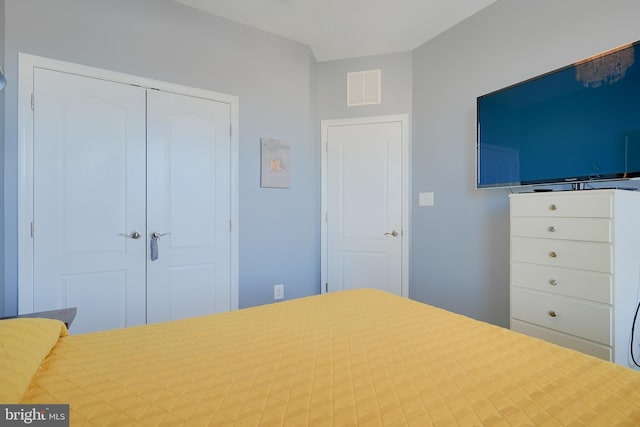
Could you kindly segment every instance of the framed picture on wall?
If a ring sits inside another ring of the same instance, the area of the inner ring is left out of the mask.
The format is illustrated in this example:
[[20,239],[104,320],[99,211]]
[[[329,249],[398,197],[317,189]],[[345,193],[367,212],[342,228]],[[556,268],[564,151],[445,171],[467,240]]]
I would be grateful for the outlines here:
[[290,147],[288,143],[280,140],[268,138],[261,138],[261,187],[270,188],[289,188],[290,184]]

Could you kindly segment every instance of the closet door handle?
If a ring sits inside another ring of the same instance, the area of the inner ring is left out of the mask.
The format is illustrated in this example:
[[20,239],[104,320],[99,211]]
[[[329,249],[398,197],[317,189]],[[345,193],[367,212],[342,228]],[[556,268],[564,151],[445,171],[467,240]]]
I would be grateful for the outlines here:
[[159,255],[158,241],[161,237],[172,233],[160,233],[156,231],[154,231],[150,233],[150,259],[151,261],[155,261],[158,259]]
[[160,237],[171,234],[172,233],[160,233],[156,231],[152,232],[150,234],[151,239],[156,240],[158,240]]
[[118,235],[136,240],[140,239],[142,235],[138,231],[134,231],[129,234],[118,234]]

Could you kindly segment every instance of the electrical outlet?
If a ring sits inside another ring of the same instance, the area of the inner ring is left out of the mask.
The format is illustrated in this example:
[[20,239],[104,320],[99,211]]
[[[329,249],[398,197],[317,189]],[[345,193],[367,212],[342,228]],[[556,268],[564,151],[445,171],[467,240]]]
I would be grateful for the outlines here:
[[284,284],[277,284],[275,285],[274,286],[274,300],[284,299]]

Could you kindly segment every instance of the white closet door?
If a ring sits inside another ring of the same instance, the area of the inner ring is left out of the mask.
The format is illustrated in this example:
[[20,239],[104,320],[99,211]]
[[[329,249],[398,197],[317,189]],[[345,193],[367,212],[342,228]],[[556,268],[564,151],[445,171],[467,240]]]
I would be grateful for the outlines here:
[[[145,321],[145,90],[138,87],[42,69],[35,69],[34,76],[35,107],[34,112],[34,222],[33,226],[34,276],[34,307],[36,311],[75,306],[79,310],[73,325],[74,333],[141,324]],[[141,238],[133,239],[134,232],[141,233]]]
[[[148,323],[231,310],[230,261],[230,105],[200,98],[149,90],[147,107],[147,150],[148,159],[147,182],[147,212],[148,216],[147,243],[148,247],[147,272]],[[157,258],[152,255],[152,233],[157,233]]]

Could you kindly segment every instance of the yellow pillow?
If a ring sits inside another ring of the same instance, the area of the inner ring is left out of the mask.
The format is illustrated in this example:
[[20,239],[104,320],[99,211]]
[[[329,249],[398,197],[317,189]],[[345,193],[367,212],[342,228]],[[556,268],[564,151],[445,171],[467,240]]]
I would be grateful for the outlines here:
[[63,323],[57,320],[37,318],[17,318],[17,319],[0,320],[0,403],[7,404],[17,404],[25,393],[34,375],[42,362],[56,343],[59,337],[68,335],[67,329]]

